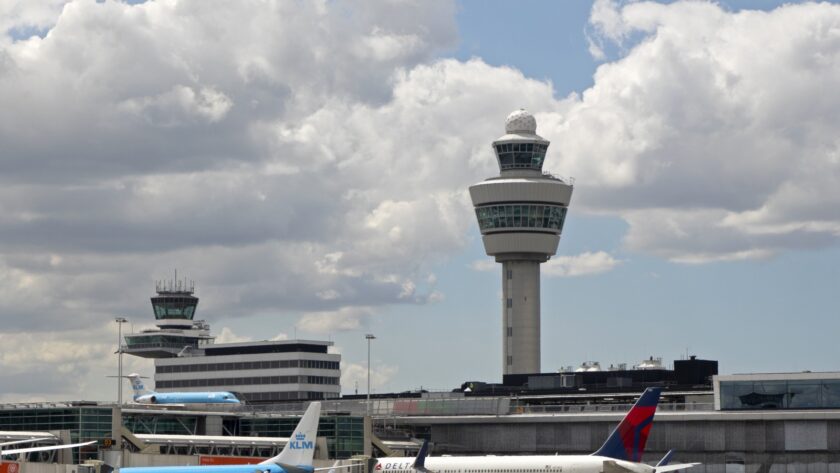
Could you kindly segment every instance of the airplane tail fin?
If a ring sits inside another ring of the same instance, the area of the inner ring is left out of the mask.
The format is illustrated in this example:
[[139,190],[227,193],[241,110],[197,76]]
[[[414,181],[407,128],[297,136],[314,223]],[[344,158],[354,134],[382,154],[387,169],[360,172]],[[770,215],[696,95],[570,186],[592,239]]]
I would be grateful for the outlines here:
[[278,464],[296,466],[312,466],[321,406],[321,402],[312,402],[309,406],[280,454],[268,460],[261,462],[261,464]]
[[423,472],[427,471],[425,467],[425,460],[428,454],[429,448],[429,441],[425,439],[412,465],[412,469]]
[[153,393],[146,389],[140,375],[135,373],[133,373],[126,376],[130,381],[134,394],[133,399],[137,400],[136,399],[142,395]]
[[675,451],[676,450],[672,449],[668,451],[656,465],[657,469],[659,467],[663,467],[668,465],[673,457]]
[[614,430],[603,445],[593,455],[606,457],[618,460],[623,460],[635,462],[640,462],[643,454],[661,392],[661,388],[657,387],[647,388],[624,418]]
[[654,473],[665,473],[685,470],[691,468],[701,464],[699,463],[694,463],[672,464],[670,463],[673,458],[675,451],[672,449],[667,452],[654,468]]

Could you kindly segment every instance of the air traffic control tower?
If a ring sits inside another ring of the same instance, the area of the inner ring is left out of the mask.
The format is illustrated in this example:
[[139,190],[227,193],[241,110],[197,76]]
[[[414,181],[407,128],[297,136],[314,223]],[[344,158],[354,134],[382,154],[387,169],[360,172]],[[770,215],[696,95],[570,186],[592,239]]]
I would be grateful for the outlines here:
[[502,265],[503,374],[540,373],[540,265],[556,253],[572,192],[573,186],[559,178],[543,172],[541,168],[550,142],[536,134],[536,119],[523,109],[510,114],[505,121],[506,134],[492,143],[500,169],[500,174],[470,187],[470,194],[476,213],[486,253]]
[[148,329],[141,332],[124,335],[126,344],[123,348],[124,353],[147,358],[175,358],[186,350],[197,349],[212,343],[214,339],[210,334],[210,326],[203,320],[193,320],[199,298],[194,296],[194,283],[177,280],[177,272],[176,279],[168,282],[160,281],[156,283],[156,295],[151,300],[158,329]]

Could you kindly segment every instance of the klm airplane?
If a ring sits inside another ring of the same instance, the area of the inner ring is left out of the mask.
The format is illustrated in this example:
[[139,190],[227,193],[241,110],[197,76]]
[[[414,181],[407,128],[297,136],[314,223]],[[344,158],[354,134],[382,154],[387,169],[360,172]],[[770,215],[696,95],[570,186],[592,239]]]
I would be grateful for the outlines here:
[[138,403],[147,404],[207,404],[211,403],[240,404],[240,402],[235,395],[229,392],[222,391],[216,392],[178,392],[162,393],[146,390],[143,382],[139,374],[134,373],[126,376],[131,382],[132,388],[134,392],[133,400]]
[[121,468],[118,473],[312,473],[322,470],[329,470],[335,467],[317,468],[312,467],[321,403],[312,401],[289,440],[280,454],[259,464],[195,466],[162,466]]

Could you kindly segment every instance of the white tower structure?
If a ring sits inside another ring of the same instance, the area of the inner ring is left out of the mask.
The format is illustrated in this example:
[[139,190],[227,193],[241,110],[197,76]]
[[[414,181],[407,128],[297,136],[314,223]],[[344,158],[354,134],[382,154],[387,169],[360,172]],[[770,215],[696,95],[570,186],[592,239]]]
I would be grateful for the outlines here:
[[500,169],[500,176],[491,178],[470,187],[470,194],[476,213],[486,253],[502,265],[503,374],[540,373],[540,265],[556,253],[573,188],[571,184],[541,171],[549,142],[536,134],[536,119],[523,109],[510,114],[505,121],[506,134],[492,143]]

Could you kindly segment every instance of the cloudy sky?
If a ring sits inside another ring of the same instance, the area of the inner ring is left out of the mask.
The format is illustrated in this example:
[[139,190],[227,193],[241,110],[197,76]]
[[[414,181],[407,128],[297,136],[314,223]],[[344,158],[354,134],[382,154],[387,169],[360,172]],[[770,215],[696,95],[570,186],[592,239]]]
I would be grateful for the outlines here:
[[[721,372],[813,370],[840,370],[835,338],[840,328],[836,298],[840,268],[840,5],[747,0],[654,2],[590,1],[549,2],[423,1],[165,0],[137,2],[79,0],[0,0],[0,402],[114,398],[116,315],[131,319],[126,331],[150,327],[154,280],[170,278],[175,269],[196,282],[200,313],[222,341],[300,338],[333,340],[343,359],[343,392],[365,385],[366,333],[373,333],[373,383],[376,390],[451,389],[466,380],[501,380],[500,270],[484,253],[466,187],[499,173],[490,148],[510,111],[524,107],[536,115],[539,134],[552,141],[545,169],[575,179],[575,192],[558,254],[542,268],[543,370],[590,361],[631,364],[652,355],[669,361],[690,354],[721,361]],[[127,369],[151,374],[154,368],[145,360],[127,359]]]

